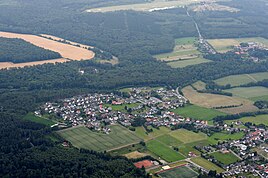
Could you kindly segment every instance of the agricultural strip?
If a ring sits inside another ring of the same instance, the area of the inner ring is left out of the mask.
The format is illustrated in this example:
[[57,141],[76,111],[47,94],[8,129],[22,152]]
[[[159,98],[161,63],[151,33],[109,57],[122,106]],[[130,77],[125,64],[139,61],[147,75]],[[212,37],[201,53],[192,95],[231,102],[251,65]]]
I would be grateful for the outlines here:
[[196,158],[192,158],[191,161],[208,170],[216,170],[218,174],[219,173],[220,173],[224,171],[224,170],[211,162],[201,157],[194,157]]
[[238,88],[227,89],[229,90],[224,90],[224,91],[232,93],[234,96],[238,96],[238,97],[250,99],[251,98],[259,97],[268,95],[268,88],[264,87],[236,87]]
[[179,140],[184,143],[189,143],[203,140],[207,139],[207,136],[203,133],[197,133],[183,129],[178,129],[180,130],[176,130],[169,133],[171,136]]

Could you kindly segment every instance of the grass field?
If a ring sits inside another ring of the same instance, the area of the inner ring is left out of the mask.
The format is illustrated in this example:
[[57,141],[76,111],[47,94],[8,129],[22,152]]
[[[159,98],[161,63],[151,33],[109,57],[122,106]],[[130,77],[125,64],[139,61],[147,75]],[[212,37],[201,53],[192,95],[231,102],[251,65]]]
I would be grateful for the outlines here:
[[141,141],[141,139],[136,136],[135,133],[130,132],[129,130],[125,128],[118,125],[114,125],[110,127],[111,129],[111,133],[109,134],[104,134],[91,131],[88,128],[84,127],[79,127],[62,130],[57,132],[57,133],[65,139],[71,142],[73,146],[77,147],[78,148],[83,148],[98,151],[102,151],[114,149]]
[[158,175],[163,178],[176,178],[174,177],[179,178],[196,178],[198,175],[198,173],[197,173],[187,166],[179,166],[181,167],[177,167],[160,173]]
[[265,79],[268,79],[268,72],[264,72],[260,73],[245,74],[237,75],[232,75],[215,80],[215,82],[219,85],[225,85],[230,84],[232,87],[237,86],[238,86],[246,84],[253,82],[261,81]]
[[[249,122],[256,124],[256,125],[263,124],[267,126],[268,126],[268,115],[257,115],[259,116],[251,117],[245,117],[238,119],[244,123]],[[230,124],[234,121],[238,121],[236,120],[229,120],[227,121],[226,119],[225,123]]]
[[184,143],[189,143],[198,141],[207,139],[207,136],[203,133],[197,133],[183,129],[178,129],[180,130],[176,130],[169,133],[171,136],[179,140]]
[[42,124],[47,126],[51,126],[57,123],[53,121],[48,119],[36,116],[32,113],[28,113],[27,115],[22,118],[25,120],[26,120]]
[[268,94],[268,88],[262,87],[256,86],[258,87],[239,87],[226,90],[224,90],[224,91],[232,93],[235,97],[236,96],[243,98],[247,98],[247,99],[259,97],[264,96]]
[[143,128],[145,127],[136,127],[136,128],[135,132],[137,136],[146,141],[147,140],[163,135],[167,134],[168,133],[172,131],[168,128],[163,126],[158,128],[159,129],[154,128],[150,126],[149,125],[148,129],[152,129],[154,131],[152,132],[147,133],[145,129]]
[[185,157],[178,152],[177,152],[171,148],[163,144],[156,140],[151,140],[147,142],[146,145],[148,149],[149,150],[160,157],[168,162],[172,162],[184,159]]
[[268,101],[268,95],[263,95],[265,96],[252,97],[249,99],[255,102],[256,101],[260,101],[260,100],[264,101]]
[[224,112],[228,113],[233,114],[244,112],[246,112],[257,111],[258,109],[253,104],[253,102],[247,99],[237,97],[233,97],[221,95],[206,93],[200,93],[194,90],[191,86],[188,86],[184,88],[183,87],[182,91],[185,97],[189,99],[192,104],[207,108],[210,108],[224,106],[241,105],[242,103],[242,106],[231,108],[220,109],[218,110]]
[[208,120],[208,121],[213,119],[214,117],[219,116],[226,115],[225,113],[212,109],[210,109],[202,107],[195,105],[187,105],[187,106],[173,110],[172,111],[177,114],[180,115],[185,116],[183,117],[188,117],[196,119],[204,120]]
[[212,39],[207,41],[219,52],[226,52],[232,49],[232,46],[237,45],[238,45],[243,42],[257,42],[263,44],[263,45],[268,47],[268,40],[264,38],[258,37],[254,38],[242,38],[224,39]]
[[232,153],[231,152],[229,153],[213,152],[215,153],[209,154],[212,156],[217,160],[224,164],[224,165],[228,165],[236,162],[240,160],[239,158]]
[[192,84],[192,85],[195,89],[200,90],[205,90],[206,88],[206,83],[205,83],[201,81],[198,81]]
[[129,108],[133,108],[139,106],[139,103],[132,103],[130,104],[126,104],[118,105],[106,104],[103,106],[107,107],[111,107],[113,111],[116,111],[127,112],[127,110],[125,110],[125,107]]
[[156,140],[169,146],[177,146],[183,143],[179,140],[167,134],[164,135],[160,136],[156,138]]
[[224,170],[211,162],[201,157],[195,157],[197,158],[193,158],[190,160],[202,167],[208,170],[216,170],[218,174],[219,173],[220,173],[224,171]]
[[208,141],[212,144],[216,144],[220,141],[229,140],[236,140],[241,139],[244,135],[244,133],[242,132],[240,132],[232,134],[220,132],[219,133],[215,133],[209,137],[208,136]]
[[195,65],[203,63],[211,62],[210,60],[198,57],[198,58],[184,60],[180,60],[166,63],[173,68],[183,68],[188,66]]

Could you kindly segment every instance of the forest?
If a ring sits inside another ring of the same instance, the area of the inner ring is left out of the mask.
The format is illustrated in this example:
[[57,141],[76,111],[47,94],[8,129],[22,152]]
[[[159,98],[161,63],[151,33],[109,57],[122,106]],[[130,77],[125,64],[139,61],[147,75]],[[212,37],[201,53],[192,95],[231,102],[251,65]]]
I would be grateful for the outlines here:
[[61,58],[61,56],[59,53],[51,51],[51,50],[44,49],[34,45],[21,39],[16,39],[4,38],[0,37],[0,62],[6,62],[19,63],[37,61],[53,59]]

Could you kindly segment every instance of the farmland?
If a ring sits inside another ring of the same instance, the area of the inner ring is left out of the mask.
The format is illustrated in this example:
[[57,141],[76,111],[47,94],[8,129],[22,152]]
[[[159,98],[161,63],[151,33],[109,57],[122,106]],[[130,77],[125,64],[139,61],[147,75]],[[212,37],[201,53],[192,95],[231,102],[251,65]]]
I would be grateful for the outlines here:
[[173,68],[183,68],[188,66],[195,65],[203,63],[211,62],[210,60],[199,57],[198,58],[183,60],[179,60],[171,62],[166,63]]
[[25,120],[26,120],[34,122],[48,126],[51,126],[57,123],[53,121],[48,119],[36,116],[32,113],[28,113],[27,115],[22,118]]
[[136,143],[140,141],[142,139],[140,139],[133,133],[129,131],[125,128],[118,125],[114,125],[110,127],[112,131],[109,135],[105,134],[98,133],[91,131],[87,128],[83,127],[79,127],[68,129],[62,130],[58,132],[57,133],[64,138],[72,143],[72,145],[78,148],[82,148],[89,149],[97,151],[102,151],[109,150],[124,146],[130,144]]
[[236,162],[240,160],[240,159],[230,152],[228,153],[214,152],[216,153],[209,154],[212,156],[217,160],[225,165],[228,165]]
[[236,96],[243,98],[247,98],[247,99],[259,97],[263,96],[268,94],[268,88],[262,87],[236,87],[238,88],[234,88],[226,90],[224,91],[232,93],[235,97]]
[[268,79],[268,72],[263,72],[261,73],[244,74],[238,75],[232,75],[215,80],[215,82],[219,85],[225,85],[229,84],[233,87],[242,85],[247,84],[253,82],[261,81],[265,79]]
[[[250,122],[257,125],[262,124],[266,125],[267,127],[268,125],[268,115],[258,115],[254,117],[245,117],[238,119],[244,123],[249,122]],[[225,123],[230,124],[233,122],[238,121],[236,120],[227,120],[229,121],[225,121]]]
[[264,46],[268,46],[268,40],[264,38],[258,37],[254,38],[242,38],[224,39],[211,39],[207,41],[219,52],[226,52],[232,50],[232,46],[238,45],[243,42],[257,42],[263,44]]
[[242,132],[234,133],[234,134],[219,132],[220,133],[215,133],[209,137],[208,136],[208,141],[212,144],[216,144],[220,141],[229,140],[236,140],[241,139],[244,135],[244,133]]
[[183,117],[188,117],[201,120],[208,120],[208,121],[213,119],[213,118],[217,116],[226,115],[225,113],[212,109],[210,109],[202,107],[195,105],[187,105],[187,106],[173,110],[172,111],[177,114],[180,115],[185,116]]
[[198,173],[197,173],[187,166],[178,166],[180,167],[173,168],[169,170],[164,171],[158,174],[160,177],[167,178],[175,178],[173,177],[180,178],[194,178],[198,176]]
[[183,88],[182,92],[183,92],[185,97],[189,99],[192,104],[207,108],[219,107],[224,106],[241,105],[242,103],[242,106],[231,108],[220,109],[218,110],[224,112],[229,113],[237,113],[250,111],[254,111],[258,110],[253,104],[253,102],[243,98],[226,96],[214,94],[204,93],[200,93],[196,91],[190,86]]
[[183,129],[179,129],[169,133],[171,136],[179,140],[184,143],[189,143],[198,141],[203,140],[204,140],[208,137],[203,133],[197,133]]
[[211,162],[201,157],[195,157],[197,158],[193,158],[190,160],[197,164],[205,168],[206,169],[211,170],[215,170],[219,173],[223,172],[224,170]]

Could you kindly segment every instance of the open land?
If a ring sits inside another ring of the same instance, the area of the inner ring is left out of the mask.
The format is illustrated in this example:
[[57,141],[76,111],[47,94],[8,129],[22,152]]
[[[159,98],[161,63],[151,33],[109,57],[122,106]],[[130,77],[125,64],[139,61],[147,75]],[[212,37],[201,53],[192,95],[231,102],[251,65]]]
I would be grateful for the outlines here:
[[189,143],[203,140],[207,139],[207,138],[206,134],[202,133],[197,133],[183,129],[178,129],[180,130],[176,130],[172,132],[170,132],[170,135],[184,143]]
[[180,178],[194,178],[198,176],[198,173],[197,173],[187,166],[178,166],[180,167],[173,168],[162,172],[158,174],[160,177],[167,178],[175,178],[173,177]]
[[233,113],[233,114],[237,113],[253,111],[257,111],[259,109],[253,105],[253,102],[246,99],[241,98],[237,97],[233,97],[221,95],[205,93],[200,93],[195,90],[190,86],[186,86],[188,87],[183,88],[182,92],[183,92],[185,97],[189,99],[191,103],[202,107],[209,108],[225,106],[240,105],[242,104],[242,106],[231,108],[220,109],[218,110],[224,112],[229,113]]
[[228,165],[236,162],[240,160],[239,158],[232,153],[231,152],[227,153],[215,152],[209,155],[213,156],[216,160],[217,160],[226,165]]
[[21,67],[30,66],[48,63],[52,63],[54,64],[58,62],[64,62],[69,61],[66,59],[73,60],[88,60],[94,58],[95,54],[91,51],[90,50],[68,44],[63,43],[52,40],[38,36],[34,35],[5,32],[0,32],[0,37],[11,38],[19,38],[31,43],[39,47],[53,51],[60,53],[63,58],[63,59],[48,60],[42,61],[25,63],[15,64],[6,62],[0,63],[0,69],[2,68]]
[[192,84],[192,85],[195,89],[200,90],[205,90],[206,88],[206,83],[205,83],[201,81],[198,81]]
[[[143,11],[152,11],[155,9],[160,8],[169,8],[182,6],[189,5],[189,4],[201,2],[201,0],[175,0],[171,1],[159,0],[155,0],[153,1],[142,3],[136,4],[120,5],[116,6],[102,7],[98,8],[88,9],[87,12],[107,12],[124,10],[128,10]],[[206,0],[204,1],[210,2],[213,0]]]
[[210,60],[198,57],[198,58],[183,60],[179,60],[171,62],[166,63],[173,68],[183,68],[188,66],[200,64],[204,63],[211,62]]
[[114,125],[110,127],[112,131],[111,132],[110,134],[105,134],[94,132],[89,129],[85,127],[77,127],[69,129],[62,130],[58,132],[57,133],[64,138],[72,143],[75,147],[89,149],[97,151],[102,151],[114,149],[130,144],[138,143],[141,139],[139,139],[136,135],[125,128],[118,125]]
[[221,141],[230,140],[237,140],[243,138],[244,135],[246,135],[242,132],[233,133],[233,134],[221,132],[216,132],[218,133],[215,133],[209,137],[208,136],[208,141],[212,144],[216,144]]
[[224,85],[222,86],[229,84],[233,87],[242,85],[247,84],[252,82],[256,82],[261,81],[265,79],[268,79],[268,72],[262,72],[260,73],[245,74],[237,75],[232,75],[215,80],[215,82],[219,85]]
[[239,87],[226,90],[224,90],[224,91],[232,93],[233,95],[238,97],[250,99],[250,98],[254,98],[268,95],[268,88],[264,87],[257,86],[255,87]]
[[265,46],[268,47],[268,40],[264,38],[258,37],[254,38],[241,38],[223,39],[211,39],[207,41],[213,46],[216,51],[221,52],[223,53],[231,50],[233,46],[238,45],[243,42],[256,42],[260,43]]
[[28,113],[27,115],[22,118],[25,120],[27,120],[33,122],[39,123],[47,126],[51,126],[57,123],[53,121],[52,120],[41,117],[39,117],[35,115],[32,113]]
[[226,120],[225,123],[230,124],[233,122],[235,122],[239,120],[240,121],[244,123],[249,122],[250,122],[257,125],[262,124],[266,125],[267,127],[268,125],[268,115],[258,115],[254,117],[244,117],[237,120]]
[[201,157],[195,157],[197,158],[192,158],[191,161],[205,168],[206,169],[211,170],[215,170],[219,173],[223,172],[224,170],[211,162]]

